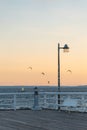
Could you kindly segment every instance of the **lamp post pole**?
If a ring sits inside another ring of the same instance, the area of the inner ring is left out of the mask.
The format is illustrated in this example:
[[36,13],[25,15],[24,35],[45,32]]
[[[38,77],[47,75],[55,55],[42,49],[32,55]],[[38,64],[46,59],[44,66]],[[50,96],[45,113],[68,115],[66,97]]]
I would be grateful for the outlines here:
[[[58,42],[58,93],[60,93],[60,44]],[[60,105],[60,94],[58,94],[58,105]],[[60,106],[58,106],[58,110],[60,110]]]
[[65,51],[63,52],[68,52],[69,48],[67,44],[64,45],[64,47],[60,47],[60,44],[58,42],[58,110],[60,110],[60,90],[61,92],[60,87],[60,49],[63,49]]

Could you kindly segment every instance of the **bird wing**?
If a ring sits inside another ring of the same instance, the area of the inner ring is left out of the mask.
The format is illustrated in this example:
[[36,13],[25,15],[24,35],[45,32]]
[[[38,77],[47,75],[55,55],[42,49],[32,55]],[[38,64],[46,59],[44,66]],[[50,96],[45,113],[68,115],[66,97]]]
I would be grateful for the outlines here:
[[72,71],[70,70],[68,70],[66,71],[72,73]]

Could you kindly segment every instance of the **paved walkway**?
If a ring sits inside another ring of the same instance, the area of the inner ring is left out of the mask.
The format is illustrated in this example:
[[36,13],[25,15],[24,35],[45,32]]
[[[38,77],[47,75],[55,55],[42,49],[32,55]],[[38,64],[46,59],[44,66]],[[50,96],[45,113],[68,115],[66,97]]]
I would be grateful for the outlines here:
[[64,112],[60,112],[52,110],[33,111],[31,110],[18,110],[16,111],[0,111],[0,130],[87,130],[87,113],[80,113],[70,112],[72,113]]

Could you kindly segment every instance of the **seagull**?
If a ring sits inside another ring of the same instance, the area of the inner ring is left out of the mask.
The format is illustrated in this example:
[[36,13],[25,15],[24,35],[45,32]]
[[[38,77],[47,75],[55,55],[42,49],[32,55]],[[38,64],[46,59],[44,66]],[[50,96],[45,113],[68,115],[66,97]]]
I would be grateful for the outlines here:
[[45,75],[45,73],[43,72],[40,74]]
[[72,73],[72,72],[69,68],[69,70],[66,71]]
[[50,84],[50,81],[48,81],[48,84]]
[[26,69],[31,69],[32,71],[32,67],[30,66]]

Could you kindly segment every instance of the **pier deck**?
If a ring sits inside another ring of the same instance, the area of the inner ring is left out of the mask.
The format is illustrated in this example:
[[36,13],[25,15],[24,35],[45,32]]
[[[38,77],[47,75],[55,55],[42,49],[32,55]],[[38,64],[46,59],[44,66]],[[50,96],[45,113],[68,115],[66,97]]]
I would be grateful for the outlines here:
[[60,111],[62,112],[60,112],[52,110],[43,110],[39,111],[25,110],[19,110],[15,111],[9,110],[11,111],[0,111],[0,130],[87,130],[87,113],[83,113],[69,112],[71,113],[67,112]]

